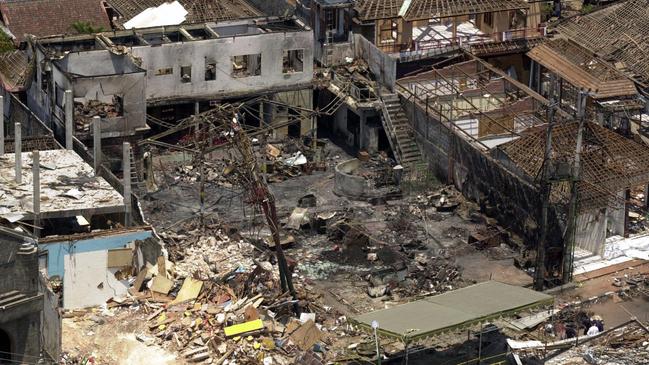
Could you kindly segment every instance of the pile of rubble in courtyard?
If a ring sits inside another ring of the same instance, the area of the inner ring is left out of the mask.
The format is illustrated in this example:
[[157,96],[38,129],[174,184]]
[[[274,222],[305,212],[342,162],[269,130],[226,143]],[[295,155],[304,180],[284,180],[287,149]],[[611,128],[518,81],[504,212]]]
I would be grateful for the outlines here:
[[573,364],[593,364],[624,365],[645,364],[649,362],[649,333],[645,327],[640,323],[634,321],[625,326],[614,330],[590,341],[577,346],[547,361],[546,365]]
[[86,103],[75,102],[75,116],[76,114],[75,125],[76,131],[86,133],[90,132],[92,121],[95,116],[106,119],[113,118],[120,116],[122,112],[120,104],[110,103],[106,103],[96,100],[90,100]]
[[[272,143],[256,143],[254,147],[256,156],[260,162],[262,170],[268,174],[268,181],[274,183],[297,177],[303,174],[310,174],[314,171],[323,171],[327,169],[326,156],[321,143],[306,137],[305,140],[293,139],[282,140]],[[238,156],[234,156],[227,151],[221,159],[212,159],[204,163],[203,170],[205,181],[229,188],[235,186],[236,181],[232,180],[233,176],[232,172],[240,167]],[[181,166],[176,166],[173,172],[175,182],[179,181],[192,183],[200,181],[201,171],[199,167],[189,164]]]
[[224,364],[262,363],[267,364],[293,364],[305,356],[315,359],[335,356],[330,350],[335,339],[352,333],[344,318],[331,308],[324,306],[307,282],[296,280],[295,285],[298,298],[294,299],[287,293],[282,293],[272,253],[263,252],[248,242],[230,239],[215,226],[208,226],[203,229],[190,229],[191,225],[187,225],[177,233],[163,235],[164,239],[177,244],[169,244],[170,256],[180,258],[175,264],[161,256],[156,265],[147,265],[133,280],[133,285],[127,298],[113,298],[107,305],[109,311],[126,311],[145,312],[149,333],[138,334],[137,339],[148,344],[156,343],[174,349],[185,361]]
[[[363,216],[372,217],[372,210],[353,207],[325,212],[316,207],[316,196],[303,196],[297,203],[304,211],[301,221],[292,226],[290,217],[285,219],[286,239],[293,245],[286,252],[297,295],[296,300],[281,290],[275,256],[266,240],[247,237],[232,227],[215,221],[214,217],[205,217],[203,223],[197,218],[176,224],[173,228],[161,231],[160,236],[165,243],[168,258],[161,256],[155,265],[148,264],[131,280],[132,286],[126,298],[114,298],[107,304],[109,312],[129,311],[145,315],[148,331],[137,336],[143,343],[160,345],[178,353],[185,361],[223,364],[244,363],[287,364],[297,363],[304,356],[325,361],[333,360],[342,356],[347,359],[371,356],[363,353],[363,342],[371,339],[361,336],[347,322],[347,318],[336,308],[326,305],[322,292],[318,291],[310,267],[315,262],[328,262],[341,268],[359,264],[359,280],[366,281],[365,301],[403,302],[414,296],[431,295],[463,286],[460,267],[454,264],[450,253],[445,250],[430,250],[418,240],[417,227],[412,223],[427,210],[429,216],[451,212],[459,205],[459,196],[451,190],[444,188],[413,198],[411,204],[387,208],[386,241],[377,241],[375,232],[363,227]],[[318,242],[319,250],[311,250],[309,240],[315,237],[325,239]],[[357,301],[349,296],[348,303]]]

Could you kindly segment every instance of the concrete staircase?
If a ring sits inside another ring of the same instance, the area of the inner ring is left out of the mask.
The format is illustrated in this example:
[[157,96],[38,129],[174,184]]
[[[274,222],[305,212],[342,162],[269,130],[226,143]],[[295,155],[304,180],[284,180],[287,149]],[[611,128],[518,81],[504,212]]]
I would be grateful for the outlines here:
[[385,94],[382,96],[383,104],[383,113],[382,122],[397,162],[403,166],[406,172],[410,170],[414,167],[424,163],[424,159],[414,138],[414,132],[408,121],[397,94]]
[[14,290],[0,294],[0,308],[7,308],[15,305],[19,303],[24,301],[27,297],[26,295]]
[[29,255],[36,254],[38,250],[37,246],[35,244],[31,243],[22,243],[18,250],[17,254],[20,255]]
[[136,160],[134,152],[132,146],[129,151],[130,155],[130,164],[131,186],[132,190],[136,195],[143,191],[147,190],[145,184],[140,178],[140,174],[138,172],[138,167],[139,163]]

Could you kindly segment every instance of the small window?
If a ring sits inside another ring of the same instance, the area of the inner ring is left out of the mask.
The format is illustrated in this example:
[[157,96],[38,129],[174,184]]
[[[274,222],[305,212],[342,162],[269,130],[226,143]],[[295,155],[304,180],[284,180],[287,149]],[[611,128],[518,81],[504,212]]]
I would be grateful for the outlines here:
[[171,67],[167,67],[169,68],[161,68],[156,70],[155,72],[155,76],[158,76],[169,75],[173,74],[173,68]]
[[257,76],[261,75],[261,54],[252,54],[250,55],[246,55],[234,56],[231,58],[232,64],[232,77],[239,78],[253,76]]
[[206,59],[205,72],[205,81],[211,81],[216,79],[216,63],[212,61],[207,61]]
[[49,93],[49,84],[51,75],[51,71],[42,71],[41,74],[41,81],[40,85],[41,89],[45,94]]
[[299,48],[298,50],[290,50],[284,51],[283,64],[283,73],[294,73],[303,72],[303,68],[304,50]]
[[57,84],[55,84],[55,102],[56,106],[63,108],[63,103],[65,90],[62,88]]
[[392,43],[396,41],[398,37],[398,22],[395,20],[382,20],[379,24],[380,37],[380,41],[384,43]]
[[119,95],[113,95],[113,103],[117,116],[123,116],[124,114],[124,103],[123,96]]
[[191,66],[181,66],[180,71],[181,78],[181,82],[186,83],[190,83],[191,81]]

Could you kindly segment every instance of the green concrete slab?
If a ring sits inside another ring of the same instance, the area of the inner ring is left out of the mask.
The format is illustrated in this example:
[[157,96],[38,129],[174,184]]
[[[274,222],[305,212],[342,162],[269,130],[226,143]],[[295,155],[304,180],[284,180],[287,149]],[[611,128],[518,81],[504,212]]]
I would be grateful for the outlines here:
[[376,320],[379,324],[379,333],[385,336],[397,338],[405,342],[409,342],[419,339],[436,335],[444,332],[466,327],[495,318],[513,315],[523,310],[535,307],[552,304],[554,300],[552,296],[521,287],[506,284],[495,281],[488,281],[387,309],[366,313],[350,320],[363,328],[371,331],[371,322]]

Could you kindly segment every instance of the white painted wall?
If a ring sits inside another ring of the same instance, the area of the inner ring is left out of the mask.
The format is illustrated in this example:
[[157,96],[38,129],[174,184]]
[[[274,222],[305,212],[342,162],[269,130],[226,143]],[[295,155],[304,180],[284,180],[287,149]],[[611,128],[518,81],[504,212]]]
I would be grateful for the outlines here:
[[107,269],[108,250],[99,251],[77,253],[65,256],[64,261],[65,274],[64,278],[63,295],[63,305],[64,309],[70,309],[81,308],[100,305],[112,297],[124,296],[128,288],[128,281],[118,281],[114,275],[117,269]]

